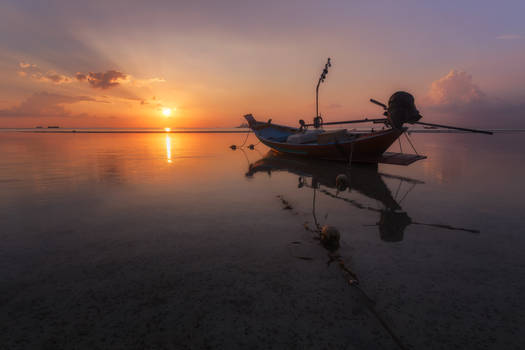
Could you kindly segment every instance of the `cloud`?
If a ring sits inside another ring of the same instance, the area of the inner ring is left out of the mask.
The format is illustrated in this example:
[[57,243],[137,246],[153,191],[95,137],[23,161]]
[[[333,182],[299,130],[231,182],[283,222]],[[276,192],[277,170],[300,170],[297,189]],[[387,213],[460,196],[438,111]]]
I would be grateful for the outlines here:
[[86,81],[94,88],[107,89],[118,86],[122,83],[131,83],[132,86],[137,87],[149,86],[149,85],[154,83],[165,82],[165,79],[161,78],[137,79],[132,77],[132,76],[122,72],[114,70],[110,70],[105,72],[99,72],[95,73],[93,72],[85,73],[77,72],[75,76],[76,80],[81,81]]
[[97,101],[93,98],[88,96],[70,96],[46,92],[41,92],[35,93],[22,102],[17,106],[7,109],[0,110],[0,117],[60,117],[69,116],[72,114],[65,109],[64,105],[72,104],[83,101]]
[[501,40],[514,40],[521,39],[521,36],[516,34],[503,34],[505,35],[500,35],[496,37],[496,39]]
[[28,77],[41,82],[47,82],[55,84],[71,83],[76,81],[79,82],[87,82],[92,88],[105,90],[116,87],[123,83],[130,83],[131,86],[136,87],[144,87],[155,83],[164,82],[166,81],[162,78],[153,77],[155,78],[137,79],[126,73],[116,70],[110,70],[103,72],[90,72],[88,73],[78,72],[72,76],[64,75],[52,70],[45,72],[34,64],[19,62],[20,70],[17,71],[17,74],[22,77]]
[[422,114],[429,118],[427,122],[442,120],[474,127],[497,128],[525,128],[524,98],[502,99],[487,95],[473,81],[472,76],[462,71],[452,70],[447,74],[431,83],[428,95],[423,100],[422,107]]
[[36,64],[33,64],[27,63],[23,61],[19,62],[19,67],[23,69],[30,68],[36,68]]
[[427,98],[431,105],[443,107],[453,107],[470,105],[484,101],[486,96],[483,92],[477,85],[473,83],[472,76],[463,71],[453,70],[452,70],[446,75],[437,80],[432,83]]
[[45,72],[36,66],[36,64],[32,64],[22,61],[18,63],[21,70],[17,71],[17,74],[22,77],[26,77],[28,76],[35,80],[46,82],[50,82],[56,84],[68,83],[74,81],[71,77],[58,73],[52,70]]
[[53,71],[49,71],[45,73],[42,73],[38,72],[31,75],[33,79],[45,82],[50,82],[56,84],[69,83],[73,81],[73,79],[72,78],[65,75],[60,74]]
[[162,78],[151,78],[147,79],[134,79],[130,80],[132,85],[136,87],[141,87],[148,86],[155,83],[161,83],[166,82],[166,80]]
[[83,73],[78,72],[75,74],[75,78],[79,81],[83,81],[87,79],[87,75]]
[[87,74],[77,73],[76,76],[77,80],[81,81],[85,80],[94,88],[107,89],[118,86],[122,81],[128,81],[130,77],[126,74],[119,71],[113,70],[109,70],[104,73],[100,72],[96,73],[90,72]]

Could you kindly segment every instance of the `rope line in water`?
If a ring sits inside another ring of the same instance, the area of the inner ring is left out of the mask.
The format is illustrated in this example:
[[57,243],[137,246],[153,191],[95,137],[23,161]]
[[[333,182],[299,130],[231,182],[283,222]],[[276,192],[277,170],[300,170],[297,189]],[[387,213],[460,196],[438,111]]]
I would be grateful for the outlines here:
[[250,131],[248,131],[245,138],[243,142],[240,146],[241,147],[243,147],[247,140],[250,134]]
[[[250,130],[249,130],[246,135],[244,140],[241,145],[236,145],[234,144],[229,147],[233,150],[240,149],[244,148],[244,147],[249,136],[252,131]],[[259,140],[256,144],[252,144],[248,145],[248,148],[252,150],[253,150],[255,146],[259,144],[261,141]]]
[[337,257],[337,261],[340,268],[347,276],[347,280],[349,285],[359,291],[365,300],[365,304],[370,312],[374,315],[381,325],[387,332],[391,337],[392,339],[401,350],[408,350],[403,344],[400,339],[394,332],[388,324],[375,308],[375,301],[367,295],[365,291],[359,286],[359,279],[357,275],[345,265],[344,261],[341,257]]
[[[343,273],[349,285],[359,291],[361,295],[365,300],[365,304],[368,309],[375,317],[390,336],[397,346],[402,350],[408,350],[403,344],[401,340],[375,308],[375,301],[367,295],[365,291],[359,286],[359,279],[356,273],[351,270],[345,263],[341,256],[329,253],[329,263],[333,261],[337,261],[339,267]],[[307,224],[303,225],[305,229],[318,234],[318,239],[321,239],[321,227],[317,220],[316,213],[316,189],[314,186],[314,192],[312,206],[312,212],[314,220],[315,229],[311,229]],[[332,194],[322,188],[321,191],[327,194]]]

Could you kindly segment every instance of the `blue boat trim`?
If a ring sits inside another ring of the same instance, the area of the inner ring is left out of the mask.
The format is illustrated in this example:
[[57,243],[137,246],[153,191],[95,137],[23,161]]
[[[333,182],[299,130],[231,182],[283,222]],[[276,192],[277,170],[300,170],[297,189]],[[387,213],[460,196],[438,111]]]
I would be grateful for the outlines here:
[[306,155],[309,153],[306,151],[296,150],[292,150],[287,148],[283,148],[279,147],[274,144],[270,144],[263,140],[261,140],[262,143],[269,147],[281,152],[286,153],[290,153],[297,154]]

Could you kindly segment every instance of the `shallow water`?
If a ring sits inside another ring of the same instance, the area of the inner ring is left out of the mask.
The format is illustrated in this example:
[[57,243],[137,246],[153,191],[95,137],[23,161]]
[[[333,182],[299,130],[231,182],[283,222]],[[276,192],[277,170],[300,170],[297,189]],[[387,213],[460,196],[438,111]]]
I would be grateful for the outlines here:
[[[469,134],[411,135],[418,152],[429,157],[408,167],[384,165],[373,168],[273,157],[260,143],[255,150],[230,150],[229,145],[242,143],[244,134],[41,134],[13,132],[0,135],[0,281],[0,329],[6,330],[0,339],[8,348],[63,347],[160,348],[266,348],[270,347],[303,348],[395,348],[389,336],[348,285],[336,264],[327,264],[327,253],[305,227],[330,224],[341,231],[341,257],[359,277],[360,285],[375,302],[375,308],[407,346],[418,348],[521,348],[525,342],[520,326],[524,321],[525,259],[524,183],[525,173],[524,138],[522,134],[473,135]],[[334,179],[342,173],[348,174],[350,188],[338,192]],[[403,150],[410,147],[403,139]]]

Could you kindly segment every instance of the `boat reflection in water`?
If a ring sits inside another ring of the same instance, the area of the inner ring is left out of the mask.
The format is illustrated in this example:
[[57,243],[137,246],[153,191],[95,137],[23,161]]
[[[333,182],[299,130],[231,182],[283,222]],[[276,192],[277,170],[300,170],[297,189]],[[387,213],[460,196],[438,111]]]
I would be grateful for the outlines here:
[[[401,204],[415,186],[424,182],[410,178],[387,174],[379,172],[377,164],[352,164],[351,167],[344,163],[307,159],[285,155],[270,150],[264,157],[249,165],[249,169],[245,176],[250,177],[259,172],[265,172],[269,174],[275,171],[286,171],[299,176],[298,188],[311,188],[313,192],[313,216],[317,226],[317,220],[315,210],[316,192],[345,202],[359,209],[375,212],[379,213],[379,220],[376,225],[379,229],[380,238],[387,242],[398,242],[403,240],[405,230],[410,225],[422,225],[451,230],[458,230],[473,233],[479,233],[478,230],[454,227],[449,225],[424,223],[415,221],[402,209]],[[375,200],[381,204],[381,208],[375,208],[361,203],[357,200],[340,195],[343,193],[355,191],[367,197]],[[394,196],[384,180],[384,178],[399,180],[399,185]],[[411,187],[403,193],[399,193],[403,183],[407,183]]]

